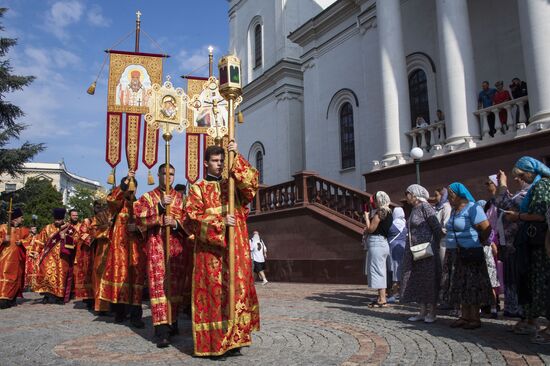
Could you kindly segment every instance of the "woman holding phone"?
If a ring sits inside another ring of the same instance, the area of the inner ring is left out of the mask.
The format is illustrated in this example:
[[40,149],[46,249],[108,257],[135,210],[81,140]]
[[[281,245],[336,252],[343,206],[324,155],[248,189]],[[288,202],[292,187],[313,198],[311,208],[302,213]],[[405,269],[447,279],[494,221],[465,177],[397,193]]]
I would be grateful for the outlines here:
[[387,259],[389,255],[389,250],[388,237],[390,228],[393,222],[392,212],[389,206],[391,201],[388,195],[384,191],[379,191],[374,195],[373,206],[371,212],[365,212],[365,220],[366,224],[365,233],[367,240],[366,244],[367,250],[367,271],[368,287],[378,290],[378,295],[377,300],[369,304],[369,307],[387,307],[386,293],[387,281]]

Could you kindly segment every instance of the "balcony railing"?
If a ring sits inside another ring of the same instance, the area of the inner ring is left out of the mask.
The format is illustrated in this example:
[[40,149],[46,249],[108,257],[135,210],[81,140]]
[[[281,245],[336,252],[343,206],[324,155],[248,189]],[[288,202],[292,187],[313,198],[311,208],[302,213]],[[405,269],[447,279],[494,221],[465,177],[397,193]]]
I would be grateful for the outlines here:
[[[473,113],[479,118],[480,128],[482,139],[486,139],[491,138],[489,122],[489,116],[493,115],[495,122],[495,132],[494,136],[502,136],[510,133],[514,133],[518,127],[523,127],[524,129],[527,122],[527,116],[525,112],[525,106],[528,101],[528,96],[525,96],[479,110]],[[500,117],[502,115],[505,119],[505,123],[501,123]]]
[[446,138],[445,121],[438,121],[424,127],[418,127],[413,129],[407,133],[410,137],[412,141],[412,147],[419,147],[426,151],[432,147],[436,145],[444,145]]

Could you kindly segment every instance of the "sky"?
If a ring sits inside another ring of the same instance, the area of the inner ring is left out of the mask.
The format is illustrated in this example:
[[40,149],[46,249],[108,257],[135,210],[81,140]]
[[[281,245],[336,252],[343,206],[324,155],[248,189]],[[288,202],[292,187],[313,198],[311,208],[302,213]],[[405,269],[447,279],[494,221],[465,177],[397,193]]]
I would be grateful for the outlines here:
[[[134,51],[134,34],[116,47],[111,47],[135,29],[136,10],[142,13],[140,52],[167,53],[172,56],[164,61],[164,76],[170,75],[175,86],[184,87],[184,80],[179,77],[195,70],[192,75],[207,76],[209,67],[203,65],[208,63],[208,45],[214,46],[214,61],[216,66],[218,58],[227,53],[228,41],[228,2],[224,0],[170,0],[161,2],[141,0],[105,0],[101,1],[77,0],[0,0],[0,6],[9,9],[1,21],[5,29],[0,36],[18,38],[18,44],[7,54],[15,73],[21,75],[33,75],[37,79],[21,92],[12,93],[5,98],[20,107],[26,115],[18,121],[30,126],[22,134],[21,141],[42,142],[46,144],[46,150],[35,157],[33,162],[58,162],[63,159],[68,170],[83,177],[99,181],[105,186],[110,167],[105,161],[105,142],[108,63],[98,82],[95,95],[89,95],[85,92],[99,71],[105,55],[104,50],[110,48],[127,51]],[[172,141],[172,161],[176,167],[176,183],[184,183],[185,134],[178,134]],[[147,169],[141,164],[136,174],[142,191],[146,186]],[[121,163],[117,167],[119,180],[127,168],[123,146]],[[159,164],[165,160],[162,138],[159,147]]]

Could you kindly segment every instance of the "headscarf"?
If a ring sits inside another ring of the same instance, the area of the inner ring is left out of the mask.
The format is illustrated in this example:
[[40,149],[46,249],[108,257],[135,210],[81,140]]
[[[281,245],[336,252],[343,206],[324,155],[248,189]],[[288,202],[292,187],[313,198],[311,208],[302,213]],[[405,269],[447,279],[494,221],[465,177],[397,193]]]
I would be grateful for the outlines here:
[[403,208],[399,207],[395,207],[392,214],[393,220],[393,224],[399,231],[400,233],[405,228],[406,224],[405,214]]
[[463,184],[458,182],[455,182],[448,186],[458,197],[468,200],[470,202],[475,202],[475,200],[471,193],[469,191]]
[[541,178],[546,177],[550,177],[550,169],[544,164],[538,160],[528,156],[521,157],[516,163],[515,167],[525,172],[537,174],[531,185],[526,195],[522,201],[520,205],[520,212],[528,212],[529,208],[532,198],[532,191],[536,184]]
[[442,188],[440,192],[441,196],[441,197],[440,201],[436,204],[435,209],[438,211],[442,209],[444,205],[444,204],[448,202],[448,192],[446,188]]
[[429,197],[429,193],[423,186],[416,184],[411,184],[406,190],[406,192],[412,194],[414,197],[423,202],[427,202],[427,201]]
[[497,176],[498,175],[494,174],[488,177],[491,182],[497,187],[498,187],[498,183]]

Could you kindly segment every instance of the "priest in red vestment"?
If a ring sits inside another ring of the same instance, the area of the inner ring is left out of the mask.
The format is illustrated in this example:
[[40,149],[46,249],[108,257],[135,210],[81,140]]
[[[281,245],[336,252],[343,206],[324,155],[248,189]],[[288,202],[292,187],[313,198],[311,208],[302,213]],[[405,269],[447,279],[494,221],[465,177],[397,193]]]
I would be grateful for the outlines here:
[[[150,296],[152,318],[155,331],[155,341],[160,349],[166,347],[170,344],[170,336],[178,333],[177,317],[183,301],[184,284],[183,277],[185,266],[185,259],[183,253],[185,245],[186,235],[182,228],[184,200],[182,193],[172,189],[168,195],[165,194],[165,164],[159,166],[158,172],[159,186],[153,190],[144,194],[134,204],[134,212],[140,231],[144,233],[146,238],[147,266],[148,281]],[[172,227],[169,243],[169,266],[165,266],[166,230],[168,226]],[[175,171],[174,167],[170,166],[169,173],[170,185],[173,184]],[[166,212],[169,204],[170,211]]]
[[28,240],[30,232],[28,228],[22,226],[23,218],[23,213],[21,209],[17,208],[12,212],[11,223],[0,225],[0,309],[8,308],[15,305],[17,296],[22,296],[22,292],[24,284],[25,270],[25,242]]
[[[222,178],[225,155],[223,148],[216,146],[207,147],[204,163],[207,169],[207,177],[190,188],[185,209],[186,215],[185,226],[187,233],[195,235],[192,308],[192,328],[194,343],[194,353],[198,356],[215,356],[240,354],[240,347],[251,345],[251,331],[259,330],[260,324],[259,307],[253,278],[246,220],[249,212],[248,205],[252,200],[258,188],[258,172],[238,153],[230,172],[236,182],[235,215],[228,215],[229,184],[227,179]],[[229,303],[229,269],[228,226],[235,226],[235,303]],[[231,142],[228,147],[229,151],[237,152],[237,143]],[[235,318],[232,322],[229,317],[231,307],[235,308]]]
[[94,301],[94,294],[91,281],[93,258],[93,251],[91,245],[91,237],[90,232],[91,220],[86,217],[83,221],[79,221],[79,215],[76,209],[69,210],[69,222],[74,227],[75,233],[74,239],[75,243],[74,278],[74,297],[78,300],[82,300],[86,304],[88,309],[92,309]]
[[72,225],[64,221],[66,210],[65,208],[55,208],[53,212],[54,223],[48,225],[44,227],[34,240],[34,245],[42,248],[37,263],[37,269],[34,287],[34,291],[44,295],[43,303],[49,303],[64,304],[70,300],[73,278],[74,248],[74,241],[75,231]]
[[109,234],[110,243],[106,253],[105,267],[99,285],[99,296],[101,300],[109,302],[115,314],[115,323],[122,323],[125,319],[128,311],[130,315],[130,324],[137,328],[145,328],[142,319],[142,296],[145,279],[145,253],[142,233],[137,230],[133,209],[133,203],[136,199],[135,192],[129,190],[129,183],[132,178],[137,188],[134,171],[129,171],[128,176],[123,178],[119,186],[113,189],[107,198],[107,202],[113,221]]

